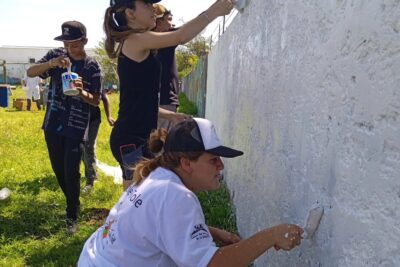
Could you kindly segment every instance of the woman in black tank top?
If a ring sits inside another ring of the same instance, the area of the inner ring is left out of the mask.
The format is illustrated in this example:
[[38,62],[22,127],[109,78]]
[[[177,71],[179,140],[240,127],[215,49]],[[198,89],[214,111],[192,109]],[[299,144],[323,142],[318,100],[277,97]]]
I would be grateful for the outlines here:
[[163,33],[159,33],[150,31],[156,26],[156,18],[153,5],[161,0],[111,0],[110,5],[105,12],[104,29],[106,34],[105,47],[110,58],[118,58],[118,72],[120,83],[120,101],[118,118],[111,134],[110,145],[114,156],[122,167],[124,182],[124,190],[131,184],[133,175],[132,166],[142,157],[152,157],[147,148],[147,141],[152,130],[156,128],[158,116],[169,120],[174,124],[187,118],[185,114],[176,113],[160,108],[158,98],[161,76],[161,67],[153,52],[157,49],[174,46],[188,42],[198,34],[212,21],[219,16],[228,15],[233,7],[232,0],[220,0],[215,3],[199,16],[184,25],[176,31]]

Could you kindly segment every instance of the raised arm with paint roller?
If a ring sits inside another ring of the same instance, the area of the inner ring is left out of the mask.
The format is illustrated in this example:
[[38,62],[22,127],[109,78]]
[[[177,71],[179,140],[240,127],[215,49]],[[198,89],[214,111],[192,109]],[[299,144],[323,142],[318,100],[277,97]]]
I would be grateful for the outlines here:
[[[125,192],[111,211],[105,223],[86,241],[77,266],[136,266],[145,267],[164,266],[173,267],[177,266],[196,267],[246,267],[267,250],[275,246],[289,251],[300,244],[303,230],[294,224],[283,224],[262,230],[251,237],[243,240],[231,233],[206,225],[203,212],[196,193],[202,191],[211,191],[220,188],[220,176],[224,166],[221,157],[232,158],[242,155],[243,152],[222,145],[216,133],[214,125],[208,120],[199,118],[185,120],[172,127],[168,133],[163,129],[159,129],[151,134],[149,146],[153,152],[159,153],[156,158],[142,161],[136,166],[134,183]],[[215,241],[226,245],[222,247],[216,247]]]
[[111,58],[118,58],[118,73],[120,84],[120,102],[118,116],[111,134],[110,143],[112,153],[122,167],[124,190],[132,183],[133,174],[131,167],[143,156],[152,158],[152,154],[147,147],[147,141],[152,130],[157,128],[157,116],[169,120],[174,124],[187,118],[188,116],[159,108],[159,97],[161,70],[160,64],[155,55],[155,50],[162,48],[175,46],[189,41],[202,31],[209,23],[219,16],[229,14],[233,7],[232,0],[218,0],[204,12],[175,31],[165,32],[157,32],[151,31],[156,25],[156,16],[153,5],[161,0],[111,0],[110,5],[105,12],[104,29],[106,34],[105,47],[108,54]]

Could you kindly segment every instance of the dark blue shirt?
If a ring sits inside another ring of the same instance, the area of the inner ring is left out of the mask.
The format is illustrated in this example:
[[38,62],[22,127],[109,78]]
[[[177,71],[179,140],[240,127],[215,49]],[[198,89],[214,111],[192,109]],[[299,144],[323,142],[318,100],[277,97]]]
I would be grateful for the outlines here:
[[[61,74],[68,69],[62,69],[57,67],[49,70],[39,76],[44,79],[48,77],[51,77],[48,95],[48,106],[42,128],[46,131],[50,131],[69,138],[81,140],[86,140],[87,131],[90,114],[90,105],[82,100],[79,96],[67,96],[63,94],[61,79]],[[69,57],[72,65],[72,71],[76,73],[82,78],[84,90],[91,92],[89,93],[97,94],[101,93],[101,70],[99,65],[95,59],[89,56],[82,60],[76,61]],[[64,48],[57,48],[49,51],[38,63],[43,63],[62,55],[68,55]]]

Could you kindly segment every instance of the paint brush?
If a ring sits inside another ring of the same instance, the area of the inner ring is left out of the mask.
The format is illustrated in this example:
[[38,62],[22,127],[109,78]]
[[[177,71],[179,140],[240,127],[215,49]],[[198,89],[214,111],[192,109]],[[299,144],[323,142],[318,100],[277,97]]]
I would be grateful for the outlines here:
[[[320,205],[316,205],[311,208],[308,214],[305,226],[303,228],[304,231],[301,237],[303,239],[312,239],[320,223],[320,221],[324,212],[324,208]],[[274,247],[277,251],[280,250],[280,246],[275,245]]]
[[324,208],[322,206],[318,205],[310,209],[305,226],[304,227],[304,232],[302,236],[302,238],[307,239],[312,239],[320,223],[320,221],[324,212]]
[[235,2],[234,0],[234,5],[236,9],[240,12],[243,12],[244,8],[247,6],[248,2],[248,0],[236,0]]

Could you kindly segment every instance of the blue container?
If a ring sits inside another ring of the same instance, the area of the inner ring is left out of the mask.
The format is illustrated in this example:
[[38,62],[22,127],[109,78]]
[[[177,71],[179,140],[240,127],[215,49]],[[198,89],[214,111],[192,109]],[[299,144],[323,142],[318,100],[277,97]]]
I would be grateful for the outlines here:
[[3,107],[8,108],[9,102],[9,96],[8,98],[9,92],[9,85],[1,84],[0,87],[0,107]]

